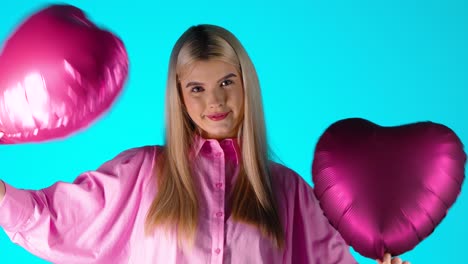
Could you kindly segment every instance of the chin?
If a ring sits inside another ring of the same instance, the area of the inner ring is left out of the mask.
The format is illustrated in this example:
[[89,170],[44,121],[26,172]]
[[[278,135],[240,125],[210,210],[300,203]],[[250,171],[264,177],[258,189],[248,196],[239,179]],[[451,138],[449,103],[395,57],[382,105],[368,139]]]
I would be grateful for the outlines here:
[[237,136],[238,135],[233,135],[233,133],[229,132],[220,132],[216,133],[207,133],[207,138],[217,139],[232,138]]

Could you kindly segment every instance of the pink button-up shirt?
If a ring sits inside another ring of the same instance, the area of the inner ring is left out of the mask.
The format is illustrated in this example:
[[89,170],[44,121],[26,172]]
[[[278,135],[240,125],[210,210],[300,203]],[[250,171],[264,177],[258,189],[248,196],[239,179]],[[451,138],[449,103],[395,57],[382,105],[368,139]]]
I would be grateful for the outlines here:
[[269,238],[264,237],[258,229],[250,225],[234,221],[230,212],[229,195],[237,176],[240,153],[236,140],[226,139],[221,141],[198,138],[192,149],[193,160],[198,165],[194,175],[199,187],[200,212],[198,228],[194,248],[180,248],[175,237],[159,229],[153,236],[144,236],[144,226],[146,214],[158,190],[152,175],[155,158],[162,149],[158,146],[149,146],[131,149],[123,152],[94,171],[83,173],[72,183],[58,182],[47,188],[36,191],[17,189],[7,184],[4,198],[0,203],[0,223],[11,240],[36,255],[54,263],[129,263],[142,264],[146,263],[235,264],[266,263],[290,263],[343,264],[356,263],[345,243],[324,216],[310,186],[296,173],[284,166],[271,162],[270,167],[281,220],[286,234],[285,248],[281,250],[275,248]]

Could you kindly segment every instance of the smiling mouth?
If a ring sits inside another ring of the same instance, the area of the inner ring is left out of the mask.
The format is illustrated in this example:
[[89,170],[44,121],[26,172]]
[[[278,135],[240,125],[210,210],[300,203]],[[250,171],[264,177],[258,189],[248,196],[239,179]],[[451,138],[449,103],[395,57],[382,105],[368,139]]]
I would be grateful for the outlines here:
[[227,113],[222,113],[211,115],[207,115],[208,118],[214,121],[217,121],[222,120],[227,117],[230,112],[225,112]]

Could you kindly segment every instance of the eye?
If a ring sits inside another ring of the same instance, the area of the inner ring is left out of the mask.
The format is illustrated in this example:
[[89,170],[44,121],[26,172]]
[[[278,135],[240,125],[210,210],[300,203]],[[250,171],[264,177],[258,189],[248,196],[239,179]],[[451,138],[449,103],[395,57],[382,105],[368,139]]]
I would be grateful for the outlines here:
[[221,86],[225,86],[229,85],[233,83],[233,81],[228,79],[229,80],[224,80],[221,84]]
[[203,89],[203,88],[199,86],[196,86],[192,88],[191,91],[193,93],[198,93],[202,91]]

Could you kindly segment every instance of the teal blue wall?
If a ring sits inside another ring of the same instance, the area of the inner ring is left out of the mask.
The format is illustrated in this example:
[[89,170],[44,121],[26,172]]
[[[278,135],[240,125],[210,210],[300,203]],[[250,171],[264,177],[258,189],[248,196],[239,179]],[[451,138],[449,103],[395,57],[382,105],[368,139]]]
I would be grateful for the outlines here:
[[[227,28],[237,36],[247,49],[257,68],[262,86],[270,142],[277,155],[311,183],[310,168],[315,143],[326,127],[339,119],[350,117],[362,117],[386,126],[429,120],[447,125],[458,133],[464,143],[468,142],[468,107],[466,103],[468,94],[468,3],[461,0],[427,1],[320,1],[316,0],[262,1],[245,0],[231,1],[120,1],[78,1],[67,1],[84,10],[94,21],[118,34],[126,44],[131,62],[130,77],[124,92],[110,111],[90,128],[63,140],[49,143],[0,147],[1,178],[15,187],[37,189],[46,187],[59,180],[72,181],[80,172],[95,168],[122,150],[132,147],[151,144],[161,144],[163,139],[164,93],[168,60],[171,49],[179,35],[191,25],[203,23],[216,24]],[[468,213],[468,191],[464,190],[446,217],[432,235],[402,257],[414,263],[458,263],[463,259],[468,232],[465,224]],[[4,1],[0,5],[0,39],[3,43],[15,27],[26,17],[50,2],[38,0]],[[0,231],[0,263],[45,263],[9,241],[5,233]],[[354,253],[360,263],[376,263]]]

